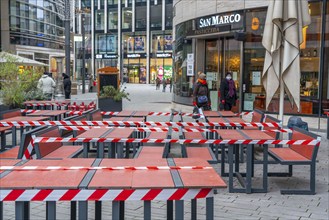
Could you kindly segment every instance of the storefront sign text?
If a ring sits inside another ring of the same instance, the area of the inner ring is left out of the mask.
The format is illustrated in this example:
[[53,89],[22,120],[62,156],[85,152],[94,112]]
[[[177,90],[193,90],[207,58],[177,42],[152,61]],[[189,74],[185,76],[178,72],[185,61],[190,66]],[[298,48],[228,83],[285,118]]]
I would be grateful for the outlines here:
[[156,57],[159,58],[171,58],[172,56],[172,54],[170,53],[162,53],[160,54],[156,54]]
[[198,27],[200,28],[211,27],[209,26],[224,25],[231,24],[240,22],[241,20],[241,15],[239,14],[233,14],[229,15],[215,15],[210,17],[204,18],[200,18],[199,20]]
[[96,59],[115,59],[119,57],[115,54],[96,54]]

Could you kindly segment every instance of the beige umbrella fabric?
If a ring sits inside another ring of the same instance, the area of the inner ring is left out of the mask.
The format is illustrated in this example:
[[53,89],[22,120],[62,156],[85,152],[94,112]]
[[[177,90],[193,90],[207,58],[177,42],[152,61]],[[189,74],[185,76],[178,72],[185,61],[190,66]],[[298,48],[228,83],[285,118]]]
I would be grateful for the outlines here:
[[302,31],[303,28],[311,23],[311,18],[309,14],[307,0],[271,0],[268,9],[262,43],[266,50],[264,65],[264,69],[262,75],[262,81],[266,91],[266,108],[268,108],[270,102],[281,85],[280,94],[280,115],[283,115],[284,91],[286,92],[292,104],[292,106],[295,103],[299,111],[300,109],[300,58],[299,60],[300,45],[304,41]]
[[19,65],[26,66],[47,66],[46,64],[30,59],[13,54],[6,52],[0,52],[0,63],[11,62],[15,63]]

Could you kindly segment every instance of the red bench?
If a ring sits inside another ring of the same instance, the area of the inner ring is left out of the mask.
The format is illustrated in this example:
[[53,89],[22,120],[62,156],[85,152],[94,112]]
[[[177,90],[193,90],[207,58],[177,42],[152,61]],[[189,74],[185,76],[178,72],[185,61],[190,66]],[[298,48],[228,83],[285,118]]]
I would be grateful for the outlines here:
[[[268,153],[272,157],[282,165],[288,165],[289,170],[288,173],[282,173],[276,176],[292,176],[293,172],[293,165],[310,165],[310,189],[304,190],[281,190],[281,194],[315,194],[315,185],[316,163],[316,159],[319,146],[301,145],[289,145],[288,147],[280,148],[270,148]],[[319,139],[320,137],[312,133],[296,127],[294,127],[291,135],[290,133],[290,140],[308,140]]]
[[[34,147],[35,152],[37,159],[45,158],[50,159],[70,158],[75,157],[82,153],[83,147],[78,145],[63,145],[63,143],[57,143],[59,142],[55,143],[36,143]],[[58,127],[54,126],[34,133],[35,137],[60,137],[60,132]]]

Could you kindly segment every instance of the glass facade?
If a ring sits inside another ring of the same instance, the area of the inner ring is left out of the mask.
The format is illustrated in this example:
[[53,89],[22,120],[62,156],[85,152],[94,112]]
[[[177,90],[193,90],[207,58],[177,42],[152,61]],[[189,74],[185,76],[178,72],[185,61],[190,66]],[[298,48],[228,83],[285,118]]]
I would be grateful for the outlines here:
[[[176,25],[176,33],[174,56],[174,101],[180,103],[192,105],[192,87],[195,81],[195,76],[197,71],[202,71],[206,73],[210,90],[214,91],[212,98],[212,103],[216,103],[213,107],[218,108],[218,95],[214,95],[219,88],[220,81],[228,71],[232,72],[235,83],[239,91],[239,99],[235,107],[234,111],[250,111],[256,108],[265,110],[265,98],[266,94],[263,86],[261,82],[261,76],[264,65],[265,50],[262,44],[262,35],[264,30],[267,8],[255,8],[237,12],[229,12],[223,13],[224,16],[239,13],[243,21],[232,24],[228,27],[197,27],[201,19],[206,19],[213,15],[206,16],[181,23]],[[299,113],[296,107],[292,108],[290,106],[289,99],[285,100],[284,112],[288,114],[318,115],[324,109],[329,109],[329,88],[328,81],[329,67],[328,63],[329,59],[329,37],[328,39],[329,26],[328,5],[326,10],[323,10],[323,1],[309,1],[309,11],[311,15],[312,23],[302,31],[306,41],[300,45],[301,78],[300,85],[301,110]],[[195,66],[193,73],[191,75],[187,70],[187,53],[193,53],[196,58],[194,62]],[[278,112],[278,105],[279,93],[277,93],[268,108],[268,112]],[[323,18],[326,18],[326,28],[323,29]]]
[[58,8],[56,5],[59,4],[51,0],[41,0],[27,1],[9,0],[9,11],[10,17],[9,21],[10,31],[10,42],[11,44],[32,46],[49,48],[56,49],[64,49],[64,39],[63,37],[64,33],[63,22],[60,18]]
[[[165,18],[172,20],[172,1],[166,1],[164,6],[162,0],[151,0],[149,3],[145,0],[135,0],[121,1],[121,5],[118,5],[118,1],[112,0],[108,0],[107,9],[95,2],[94,12],[95,16],[94,26],[95,26],[94,40],[95,64],[95,74],[101,68],[108,66],[116,67],[120,69],[122,74],[122,78],[128,79],[128,83],[155,83],[156,77],[165,78],[172,78],[172,29],[171,20],[167,26]],[[146,33],[148,25],[150,29],[150,33]],[[119,13],[121,9],[121,19],[118,19]],[[107,30],[104,30],[106,25],[105,21],[107,18]],[[150,16],[147,18],[148,10]],[[119,20],[121,20],[121,24],[118,24]]]

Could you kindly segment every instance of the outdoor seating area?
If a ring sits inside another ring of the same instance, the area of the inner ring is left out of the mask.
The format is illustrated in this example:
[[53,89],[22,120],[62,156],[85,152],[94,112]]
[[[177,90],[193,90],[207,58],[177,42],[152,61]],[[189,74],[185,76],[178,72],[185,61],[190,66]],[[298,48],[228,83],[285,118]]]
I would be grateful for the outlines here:
[[[30,202],[39,201],[46,202],[45,214],[48,219],[56,219],[56,202],[66,201],[71,203],[71,219],[88,219],[88,202],[95,201],[95,218],[102,216],[102,201],[112,201],[112,219],[125,219],[125,201],[144,201],[144,219],[151,219],[152,214],[151,201],[166,201],[167,218],[184,219],[184,200],[192,201],[191,218],[195,220],[197,215],[196,200],[205,199],[206,219],[214,219],[214,196],[218,189],[225,188],[231,193],[268,193],[270,189],[268,179],[274,176],[285,178],[292,176],[292,167],[298,165],[310,165],[310,189],[293,189],[288,185],[289,190],[282,190],[281,194],[316,194],[315,172],[317,154],[321,139],[317,135],[299,128],[283,129],[281,121],[258,110],[246,114],[252,114],[251,121],[246,121],[242,114],[236,114],[230,111],[207,111],[197,120],[192,119],[192,114],[175,111],[167,112],[154,112],[140,111],[102,112],[98,109],[78,112],[72,116],[69,110],[40,110],[22,115],[22,110],[18,109],[0,113],[0,127],[5,132],[1,137],[1,144],[0,161],[0,209],[5,202],[15,201],[15,219],[29,219]],[[288,173],[271,172],[272,164],[288,165]],[[256,146],[262,150],[262,159],[258,160],[254,156]],[[255,178],[261,179],[262,187],[252,184]],[[256,175],[255,166],[262,171]],[[103,118],[104,115],[111,115],[111,118]],[[149,121],[158,117],[162,116],[156,121]],[[159,119],[166,117],[165,122]],[[17,127],[22,132],[17,132]],[[5,211],[1,210],[1,216]],[[3,138],[9,136],[8,140]]]

